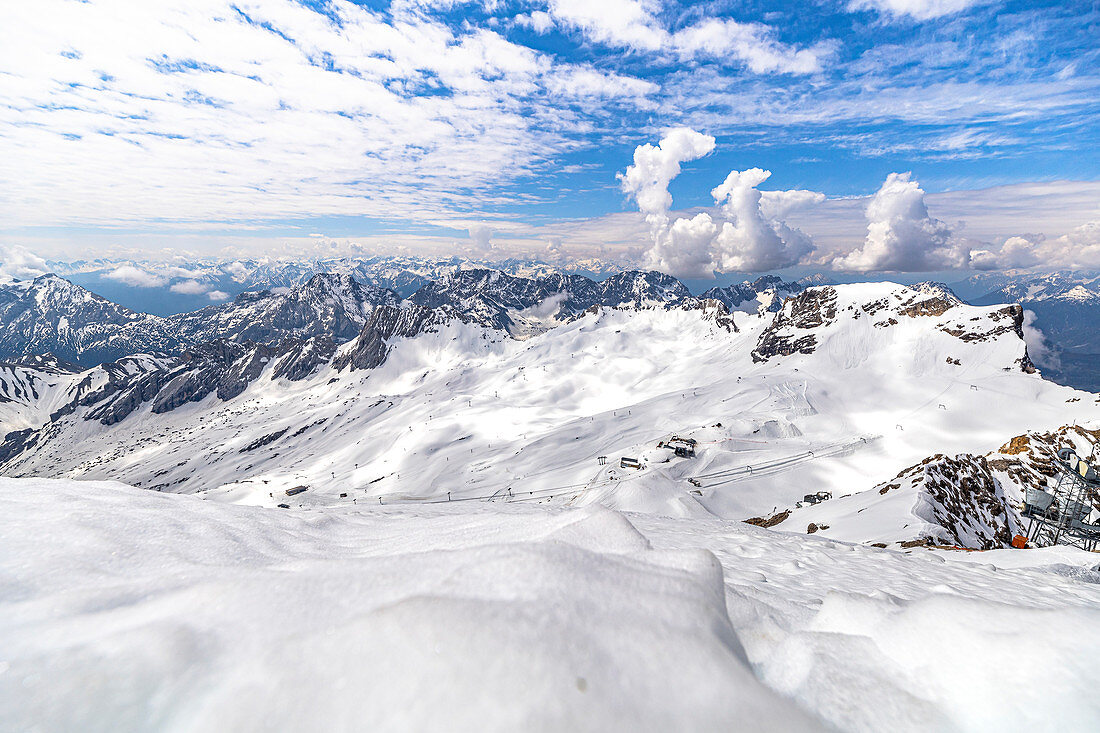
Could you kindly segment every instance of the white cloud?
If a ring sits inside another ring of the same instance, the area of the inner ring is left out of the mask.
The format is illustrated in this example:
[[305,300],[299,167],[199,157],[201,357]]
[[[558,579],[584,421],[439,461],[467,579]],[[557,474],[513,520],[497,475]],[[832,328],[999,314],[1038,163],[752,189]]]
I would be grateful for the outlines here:
[[1044,333],[1035,326],[1037,319],[1037,314],[1030,310],[1024,310],[1023,334],[1029,356],[1039,367],[1046,368],[1059,369],[1061,366],[1059,356],[1051,347]]
[[1095,268],[1100,267],[1100,220],[1086,223],[1059,237],[1046,241],[1038,250],[1037,255],[1043,262],[1065,267],[1084,267]]
[[164,270],[165,276],[171,278],[180,278],[195,279],[201,277],[201,271],[178,266],[170,266]]
[[822,60],[833,53],[834,45],[826,42],[810,49],[800,49],[778,42],[771,27],[758,23],[743,23],[727,18],[708,18],[672,33],[659,19],[660,3],[650,0],[549,0],[548,5],[549,19],[582,32],[589,40],[606,45],[622,47],[637,51],[660,53],[671,52],[686,60],[706,58],[727,62],[735,59],[754,73],[810,74],[820,70]]
[[207,293],[207,296],[211,301],[218,302],[227,300],[230,297],[228,293],[218,290],[214,290]]
[[0,283],[12,280],[20,280],[33,279],[50,271],[46,261],[21,246],[0,246]]
[[799,208],[824,201],[824,194],[801,190],[768,192],[764,211],[765,194],[755,188],[772,174],[759,168],[732,172],[711,193],[719,208],[719,221],[705,211],[690,218],[681,217],[670,223],[669,214],[672,204],[669,184],[680,172],[682,163],[710,154],[714,147],[715,139],[687,128],[677,128],[666,133],[657,146],[646,144],[636,147],[633,163],[619,178],[624,191],[635,200],[650,226],[653,244],[646,254],[646,265],[676,276],[696,278],[712,277],[715,270],[748,272],[784,268],[801,262],[813,249],[812,241],[806,234],[783,223],[777,217]]
[[0,27],[20,29],[0,43],[0,186],[12,193],[0,200],[0,218],[14,225],[105,224],[140,221],[200,222],[339,215],[411,218],[490,208],[517,198],[506,186],[543,168],[592,126],[588,118],[615,104],[631,111],[656,89],[654,83],[568,61],[512,42],[490,29],[446,21],[421,8],[374,10],[346,0],[330,0],[322,13],[293,0],[238,5],[230,0],[176,0],[153,4],[140,0],[94,3],[42,2],[0,4]]
[[495,233],[492,228],[484,224],[475,224],[468,228],[469,237],[476,250],[480,252],[487,252],[493,248],[492,238]]
[[601,43],[627,47],[639,50],[657,51],[668,42],[668,33],[660,25],[654,14],[660,6],[652,0],[600,0],[596,2],[589,0],[549,0],[548,9],[551,16],[564,24],[581,30],[591,40]]
[[[813,242],[804,232],[790,227],[776,219],[769,219],[762,210],[762,193],[755,188],[772,176],[770,172],[755,167],[742,172],[732,171],[721,185],[712,190],[712,195],[727,218],[714,242],[713,258],[719,270],[750,272],[785,268],[800,263],[813,249]],[[806,191],[773,192],[769,206],[772,211],[788,211],[795,207],[824,200],[824,195]]]
[[1085,223],[1058,237],[1049,238],[1041,234],[1032,234],[1008,237],[997,250],[985,248],[971,252],[971,264],[975,269],[986,270],[1043,268],[1047,269],[1068,268],[1100,268],[1100,220]]
[[681,56],[688,58],[701,56],[719,59],[732,58],[739,60],[751,71],[758,74],[773,72],[793,74],[812,74],[822,69],[822,60],[834,52],[834,44],[826,42],[809,49],[797,49],[778,42],[770,28],[763,25],[742,23],[729,19],[712,18],[676,32],[670,39],[671,44]]
[[923,21],[958,13],[977,5],[986,3],[991,0],[851,0],[848,5],[849,10],[855,11],[864,10],[874,10],[890,16],[908,16],[917,20]]
[[222,266],[222,271],[231,276],[234,280],[239,282],[244,280],[249,275],[249,270],[244,264],[239,261],[235,261]]
[[1041,235],[1012,236],[1004,241],[997,251],[986,249],[972,250],[970,254],[970,265],[974,270],[1025,269],[1041,264],[1041,260],[1037,248],[1045,238]]
[[914,272],[964,268],[968,264],[969,252],[952,234],[950,227],[945,223],[930,216],[925,203],[925,193],[909,173],[890,173],[867,207],[867,235],[861,247],[833,260],[834,269],[854,271],[890,271]]
[[647,143],[637,147],[634,153],[633,164],[618,176],[623,191],[637,202],[639,209],[653,225],[662,225],[672,204],[672,197],[668,190],[669,183],[680,173],[682,164],[703,157],[714,150],[715,138],[687,128],[674,128],[667,131],[656,146]]
[[770,219],[785,219],[789,214],[821,204],[827,199],[823,193],[807,190],[795,189],[783,191],[761,191],[759,204],[762,215]]
[[171,292],[180,294],[197,295],[208,293],[209,287],[201,283],[194,280],[185,280],[174,284],[169,288]]
[[548,32],[553,28],[554,22],[550,14],[544,11],[533,11],[528,14],[522,14],[515,16],[514,21],[521,26],[528,27],[540,34],[544,34]]
[[711,251],[715,237],[719,230],[709,213],[703,212],[691,218],[683,217],[675,219],[672,224],[655,233],[653,246],[647,251],[645,263],[647,267],[679,277],[690,278],[710,278],[714,276],[715,263]]
[[162,287],[167,284],[167,279],[131,265],[123,265],[106,274],[105,277],[133,287],[146,288]]

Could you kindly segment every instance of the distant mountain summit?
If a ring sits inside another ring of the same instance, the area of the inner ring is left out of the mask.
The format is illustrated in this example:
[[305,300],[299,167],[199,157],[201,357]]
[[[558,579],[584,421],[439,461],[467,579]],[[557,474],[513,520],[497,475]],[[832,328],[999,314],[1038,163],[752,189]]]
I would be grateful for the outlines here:
[[727,286],[712,288],[703,293],[701,297],[719,300],[731,311],[743,311],[751,313],[778,311],[786,297],[800,292],[804,287],[797,283],[786,282],[776,275],[761,276],[755,280]]
[[5,324],[0,339],[0,360],[47,353],[87,367],[138,353],[179,354],[196,345],[218,339],[240,342],[249,341],[272,346],[288,338],[303,339],[325,337],[339,343],[356,337],[376,306],[399,304],[400,298],[394,291],[360,283],[349,275],[317,274],[297,288],[244,293],[232,302],[174,316],[162,317],[133,312],[52,274],[0,286],[0,323]]

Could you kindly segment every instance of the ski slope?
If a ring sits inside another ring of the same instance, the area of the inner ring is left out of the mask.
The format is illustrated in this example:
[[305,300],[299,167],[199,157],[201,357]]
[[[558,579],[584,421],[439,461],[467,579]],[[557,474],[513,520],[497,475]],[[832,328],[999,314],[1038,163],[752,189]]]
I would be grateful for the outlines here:
[[[4,475],[118,480],[163,492],[200,493],[209,499],[268,506],[388,505],[454,500],[539,502],[575,505],[598,503],[628,511],[741,519],[789,506],[807,493],[827,489],[838,495],[864,491],[930,454],[991,451],[1014,435],[1100,417],[1095,396],[1054,385],[1020,369],[1026,350],[1002,308],[956,305],[937,315],[902,315],[904,310],[936,301],[936,295],[886,283],[837,286],[834,318],[801,330],[770,314],[736,317],[737,331],[726,328],[707,310],[669,308],[604,308],[525,340],[456,320],[410,339],[395,340],[384,364],[371,370],[339,370],[324,364],[307,379],[293,382],[263,374],[236,398],[224,402],[214,395],[157,415],[146,404],[114,426],[83,418],[84,407],[52,424],[40,446],[5,463]],[[791,330],[817,340],[812,352],[753,358],[762,336]],[[680,459],[656,445],[675,434],[699,440],[698,458]],[[642,460],[642,470],[619,468],[623,456]]]

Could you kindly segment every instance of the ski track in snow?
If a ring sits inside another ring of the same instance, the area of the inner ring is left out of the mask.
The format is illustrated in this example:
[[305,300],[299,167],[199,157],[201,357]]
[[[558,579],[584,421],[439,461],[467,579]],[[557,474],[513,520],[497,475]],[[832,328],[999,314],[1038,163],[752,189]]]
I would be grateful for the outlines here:
[[[327,366],[300,383],[261,377],[230,403],[211,396],[164,414],[152,414],[148,403],[114,426],[83,420],[81,409],[57,424],[58,438],[5,466],[6,475],[118,480],[146,488],[203,495],[215,500],[271,506],[288,501],[286,488],[309,487],[288,503],[298,506],[488,498],[579,504],[598,502],[623,510],[741,519],[791,505],[807,493],[828,488],[836,494],[863,491],[933,453],[990,452],[1014,434],[1100,417],[1096,398],[1019,371],[1024,343],[1013,334],[966,342],[937,328],[941,323],[988,331],[997,307],[956,306],[942,316],[900,317],[900,322],[882,329],[872,322],[892,311],[856,318],[862,306],[882,298],[897,305],[916,292],[886,282],[838,287],[837,322],[806,331],[819,339],[815,351],[756,362],[749,355],[772,318],[737,314],[739,333],[730,333],[693,311],[654,309],[603,310],[522,342],[458,322],[395,344],[386,363],[374,370],[337,372]],[[673,458],[655,443],[678,432],[701,440],[700,456],[691,462]],[[694,488],[689,477],[725,472],[737,481]],[[784,464],[784,460],[848,443],[852,451]],[[643,459],[646,469],[634,473],[615,466],[622,455]],[[255,450],[248,446],[281,430],[286,433]],[[737,475],[761,464],[777,469]],[[959,358],[961,366],[945,363],[945,355]]]

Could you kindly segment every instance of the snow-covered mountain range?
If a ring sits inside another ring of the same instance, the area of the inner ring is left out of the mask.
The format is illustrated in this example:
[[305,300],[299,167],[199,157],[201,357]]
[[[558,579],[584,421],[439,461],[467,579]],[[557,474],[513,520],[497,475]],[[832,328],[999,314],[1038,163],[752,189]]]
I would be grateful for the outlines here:
[[494,269],[511,275],[530,278],[545,277],[555,273],[580,274],[599,279],[623,271],[619,265],[598,260],[585,260],[553,265],[537,261],[512,259],[496,262],[464,257],[426,258],[407,256],[369,256],[365,257],[329,257],[282,259],[175,259],[164,261],[95,259],[70,262],[47,261],[52,272],[134,310],[166,316],[198,309],[211,303],[224,301],[246,291],[300,287],[316,274],[327,273],[348,275],[361,282],[392,290],[402,296],[408,296],[428,283],[464,269]]
[[243,293],[230,303],[209,306],[198,311],[165,317],[132,312],[52,274],[0,286],[0,321],[6,325],[0,340],[0,358],[49,353],[59,358],[87,366],[142,352],[177,354],[190,347],[216,339],[257,342],[271,346],[287,338],[307,339],[322,336],[341,342],[355,337],[376,306],[397,304],[401,299],[394,292],[361,283],[348,275],[317,274],[297,288]]
[[[0,359],[49,353],[59,358],[88,366],[142,352],[174,355],[211,340],[252,341],[273,347],[286,338],[307,339],[324,336],[339,344],[356,337],[376,307],[398,305],[403,299],[393,291],[363,283],[348,274],[320,273],[296,287],[244,292],[231,302],[163,318],[128,310],[52,274],[0,286],[0,321],[8,325],[0,341]],[[596,306],[699,303],[678,280],[656,272],[620,272],[599,283],[580,275],[554,274],[538,278],[517,277],[494,270],[458,270],[422,287],[405,302],[446,311],[457,318],[516,335],[535,332],[573,318]],[[738,304],[758,294],[747,285],[733,292]],[[760,280],[760,292],[771,302],[776,283]]]
[[1001,302],[1018,302],[1034,315],[1029,317],[1033,323],[1044,334],[1049,352],[1044,361],[1047,375],[1060,382],[1092,391],[1100,390],[1100,348],[1095,335],[1100,329],[1100,273],[1085,271],[1065,271],[1046,274],[1023,273],[1002,276],[993,281],[998,287],[972,297],[971,302],[982,304]]
[[1052,455],[1065,446],[1087,456],[1100,438],[1098,397],[1044,380],[1027,353],[1024,310],[1017,304],[968,305],[939,283],[791,284],[769,278],[691,296],[680,282],[655,273],[624,272],[599,281],[560,272],[524,277],[482,269],[447,273],[407,298],[339,274],[314,275],[295,287],[255,292],[188,314],[164,317],[135,313],[52,276],[4,287],[7,360],[0,364],[0,500],[16,520],[0,536],[0,615],[0,708],[15,727],[117,727],[126,721],[196,730],[218,727],[513,729],[534,716],[564,728],[707,729],[859,730],[980,730],[1056,720],[1070,729],[1090,729],[1100,715],[1089,693],[1095,680],[1078,662],[1100,647],[1100,579],[1092,553],[1066,548],[1004,550],[1022,526],[1022,492],[1057,480]]
[[[4,475],[115,479],[146,488],[270,506],[495,499],[605,505],[636,511],[772,521],[811,489],[861,497],[830,503],[864,515],[862,502],[917,463],[923,475],[980,475],[962,495],[937,499],[950,513],[916,508],[912,488],[886,492],[894,507],[883,520],[853,530],[837,519],[806,520],[856,541],[927,541],[1002,547],[1018,528],[1017,505],[1026,483],[1015,473],[988,470],[990,452],[1018,435],[1098,416],[1096,399],[1044,381],[1027,357],[1020,306],[968,306],[941,285],[856,284],[805,288],[769,279],[692,297],[678,281],[657,273],[620,273],[600,283],[577,275],[521,278],[494,271],[465,269],[429,284],[407,299],[344,276],[316,275],[300,288],[239,296],[235,302],[168,319],[119,313],[91,297],[74,298],[123,323],[61,343],[84,345],[83,358],[112,345],[175,342],[171,348],[118,350],[129,354],[83,370],[55,361],[17,361],[3,366],[0,468]],[[674,436],[698,441],[697,457],[682,459],[660,446]],[[30,329],[44,347],[69,331]],[[53,324],[79,314],[49,310],[38,320]],[[31,286],[51,292],[65,281],[41,277]],[[932,469],[922,460],[967,454]],[[1044,451],[1066,441],[1050,437]],[[24,303],[57,300],[25,296]]]

